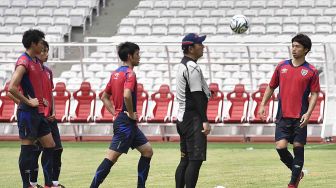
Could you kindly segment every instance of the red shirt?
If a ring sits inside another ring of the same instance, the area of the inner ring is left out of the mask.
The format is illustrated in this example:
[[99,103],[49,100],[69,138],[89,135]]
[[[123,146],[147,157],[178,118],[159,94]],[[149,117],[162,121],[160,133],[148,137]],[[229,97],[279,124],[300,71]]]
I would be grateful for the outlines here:
[[276,68],[271,80],[269,86],[274,89],[279,86],[279,98],[277,119],[282,117],[287,118],[301,118],[302,115],[307,112],[309,104],[309,100],[308,99],[310,92],[319,92],[320,90],[319,77],[318,72],[315,67],[307,62],[304,62],[300,67],[294,67],[291,60],[285,60],[287,61],[280,62]]
[[[41,78],[43,71],[42,67],[39,61],[34,61],[27,53],[23,53],[18,59],[16,63],[16,67],[21,66],[25,66],[23,67],[27,70],[26,71],[22,78],[20,85],[22,89],[23,93],[24,96],[28,98],[28,94],[31,98],[36,98],[39,100],[38,111],[40,113],[44,113],[43,94],[43,89],[42,85],[43,85]],[[27,108],[27,105],[21,104],[20,103],[19,108],[19,109],[23,109]]]
[[54,87],[53,80],[53,75],[51,70],[47,67],[42,65],[43,67],[43,73],[41,78],[43,83],[43,95],[44,99],[46,99],[48,103],[48,105],[44,110],[44,115],[47,117],[51,115],[53,103],[52,98],[52,91]]
[[120,112],[127,111],[124,100],[124,89],[129,89],[133,92],[132,93],[133,111],[136,112],[136,95],[137,85],[136,76],[133,70],[131,69],[127,66],[121,66],[116,70],[112,72],[110,79],[104,91],[108,94],[113,96],[112,97],[113,103],[115,107],[116,117]]

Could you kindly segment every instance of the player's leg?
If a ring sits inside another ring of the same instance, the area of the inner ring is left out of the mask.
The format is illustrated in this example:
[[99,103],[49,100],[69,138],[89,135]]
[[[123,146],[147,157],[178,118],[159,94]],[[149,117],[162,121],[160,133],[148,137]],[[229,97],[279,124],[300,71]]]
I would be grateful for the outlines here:
[[135,133],[133,141],[131,146],[132,148],[136,148],[141,154],[141,156],[138,163],[138,180],[137,187],[140,188],[145,188],[145,186],[149,171],[150,167],[150,162],[153,155],[153,150],[151,145],[148,141],[144,134],[142,132],[138,127],[135,127]]
[[21,149],[18,162],[21,176],[23,184],[23,188],[28,188],[30,185],[30,181],[29,179],[31,167],[32,155],[33,151],[35,147],[33,141],[34,143],[34,139],[38,136],[36,131],[32,125],[35,125],[36,121],[35,122],[36,118],[33,117],[31,112],[28,111],[18,110],[17,114],[18,120],[18,122],[19,136],[21,140]]
[[290,134],[292,132],[289,126],[287,126],[291,124],[285,119],[282,118],[276,122],[275,140],[276,148],[277,151],[279,155],[281,161],[291,170],[292,170],[293,158],[292,154],[289,152],[288,147],[288,140],[292,139],[291,138]]
[[185,175],[186,169],[189,163],[188,155],[187,154],[187,150],[186,139],[181,129],[182,129],[181,126],[184,126],[179,122],[177,122],[177,132],[179,133],[180,137],[180,148],[181,156],[179,165],[177,167],[175,174],[175,180],[176,188],[184,188],[185,184]]
[[37,182],[39,167],[38,160],[43,148],[42,148],[41,144],[37,141],[34,146],[35,146],[34,151],[33,149],[32,160],[32,164],[30,172],[30,184],[34,187],[40,187]]
[[306,144],[307,132],[307,127],[300,128],[298,125],[299,125],[299,119],[295,126],[295,133],[293,145],[294,160],[293,161],[292,174],[290,184],[293,184],[297,186],[299,182],[303,177],[303,173],[302,170],[304,163],[304,145]]
[[97,169],[94,177],[90,186],[90,188],[98,188],[99,186],[104,180],[109,173],[111,168],[115,164],[122,153],[127,153],[130,146],[130,141],[131,131],[132,133],[130,126],[121,120],[117,118],[114,123],[113,126],[114,134],[108,151],[106,156]]
[[61,164],[62,166],[61,158],[63,150],[59,131],[56,119],[55,121],[51,122],[49,122],[53,139],[55,143],[55,148],[53,158],[53,172],[52,181],[55,186],[65,187],[63,185],[59,184],[59,177],[61,170]]
[[202,164],[206,159],[207,139],[205,135],[203,134],[202,129],[202,123],[200,118],[197,115],[192,118],[192,127],[191,131],[187,133],[187,140],[186,142],[187,146],[187,150],[189,158],[189,163],[186,169],[185,176],[186,188],[195,188],[198,180],[199,174],[200,169]]
[[39,133],[39,140],[42,145],[43,149],[41,160],[44,176],[45,182],[45,186],[53,186],[52,179],[53,158],[54,153],[55,143],[52,137],[50,127],[47,121],[44,117],[40,116]]

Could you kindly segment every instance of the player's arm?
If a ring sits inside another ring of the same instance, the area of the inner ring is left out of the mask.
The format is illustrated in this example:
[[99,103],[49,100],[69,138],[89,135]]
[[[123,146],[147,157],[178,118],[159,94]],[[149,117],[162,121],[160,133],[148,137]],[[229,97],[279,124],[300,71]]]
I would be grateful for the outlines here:
[[50,121],[54,121],[55,119],[55,109],[54,100],[54,96],[52,95],[51,99],[52,99],[51,103],[52,102],[51,106],[52,105],[51,111],[51,115],[48,117],[46,118]]
[[101,99],[106,109],[113,115],[115,115],[115,111],[114,106],[111,101],[110,98],[111,95],[110,95],[104,91],[102,95]]
[[311,97],[310,97],[308,109],[306,113],[302,115],[300,122],[301,122],[300,125],[301,128],[307,125],[313,110],[316,104],[319,93],[320,92],[311,92]]
[[261,119],[264,120],[266,119],[265,106],[266,105],[273,94],[275,89],[274,89],[269,86],[268,85],[264,94],[263,98],[258,110],[258,114]]
[[189,75],[188,80],[192,97],[195,102],[196,110],[200,116],[203,126],[203,133],[207,136],[210,132],[210,127],[207,116],[207,102],[208,98],[206,97],[204,92],[202,88],[202,78],[200,69],[198,65],[190,63],[192,64],[188,66]]
[[137,120],[137,116],[135,112],[134,113],[133,104],[132,93],[131,89],[125,88],[124,90],[124,94],[123,94],[126,107],[127,111],[128,112],[124,112],[127,113],[128,117],[129,117],[134,120]]
[[8,91],[7,96],[13,100],[16,104],[19,104],[20,102],[20,100],[15,97],[9,92]]
[[17,99],[21,102],[22,102],[32,107],[36,107],[40,104],[39,103],[37,98],[31,98],[27,99],[19,90],[18,87],[22,79],[22,78],[26,71],[25,67],[21,65],[19,65],[15,70],[12,76],[9,86],[9,92]]

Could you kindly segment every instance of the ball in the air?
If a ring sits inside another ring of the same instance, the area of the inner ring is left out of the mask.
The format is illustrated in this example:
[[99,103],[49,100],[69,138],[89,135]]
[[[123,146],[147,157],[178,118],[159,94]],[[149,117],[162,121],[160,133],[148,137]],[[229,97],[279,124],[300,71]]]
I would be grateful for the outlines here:
[[240,34],[246,32],[248,30],[249,26],[249,22],[247,18],[243,15],[236,15],[232,17],[230,24],[230,28],[231,28],[233,32]]

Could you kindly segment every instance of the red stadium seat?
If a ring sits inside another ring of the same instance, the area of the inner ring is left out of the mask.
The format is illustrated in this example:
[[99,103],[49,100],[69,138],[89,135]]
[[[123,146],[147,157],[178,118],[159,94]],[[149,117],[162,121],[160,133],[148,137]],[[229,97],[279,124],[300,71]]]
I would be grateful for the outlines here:
[[0,122],[13,122],[15,118],[15,104],[13,100],[7,96],[8,91],[8,87],[9,83],[6,83],[5,87],[4,89],[0,91],[0,99],[1,103],[0,108]]
[[165,84],[164,84],[160,86],[159,91],[156,92],[151,95],[151,100],[156,103],[155,104],[153,111],[153,117],[151,117],[147,118],[147,121],[150,122],[154,122],[161,123],[170,121],[170,119],[172,111],[174,99],[174,95],[173,94],[170,90],[169,86]]
[[217,83],[210,83],[209,87],[211,92],[211,97],[208,102],[207,113],[207,117],[209,122],[212,123],[218,123],[220,120],[221,122],[221,116],[222,112],[224,95],[223,92],[220,91]]
[[224,123],[243,123],[247,121],[247,117],[246,119],[247,113],[248,105],[250,97],[248,93],[246,92],[243,84],[236,84],[233,92],[228,93],[227,98],[231,103],[231,105],[229,109],[228,117],[226,117],[223,119]]
[[250,124],[251,123],[267,123],[272,122],[273,112],[275,96],[273,93],[268,103],[265,106],[265,112],[266,118],[265,120],[261,120],[259,115],[258,114],[259,107],[261,103],[265,92],[268,85],[267,83],[262,83],[264,84],[260,84],[259,89],[251,95],[253,102],[253,106],[251,112]]
[[[70,122],[92,122],[93,120],[95,110],[96,96],[95,91],[91,90],[91,86],[89,82],[82,82],[82,83],[79,90],[75,91],[73,94],[74,99],[78,101],[75,112],[75,117],[70,117]],[[77,95],[80,91],[81,95]]]
[[324,110],[325,98],[325,93],[322,91],[321,91],[318,96],[316,104],[314,109],[309,120],[309,123],[322,123],[323,121]]
[[54,98],[55,112],[55,117],[58,122],[65,122],[69,116],[70,108],[70,99],[71,95],[70,93],[66,88],[65,84],[63,82],[59,82],[55,84],[57,85],[56,86],[53,91]]
[[[96,117],[95,120],[95,122],[100,123],[104,123],[113,122],[115,118],[106,108],[104,104],[101,109],[101,115],[100,117]],[[103,91],[99,93],[99,98],[101,98],[104,91]],[[110,101],[112,96],[111,94]],[[112,100],[111,102],[113,103]]]
[[145,119],[147,113],[148,101],[148,95],[147,91],[144,90],[143,84],[139,83],[137,85],[137,106],[138,122],[143,122]]

